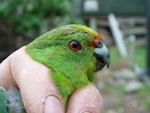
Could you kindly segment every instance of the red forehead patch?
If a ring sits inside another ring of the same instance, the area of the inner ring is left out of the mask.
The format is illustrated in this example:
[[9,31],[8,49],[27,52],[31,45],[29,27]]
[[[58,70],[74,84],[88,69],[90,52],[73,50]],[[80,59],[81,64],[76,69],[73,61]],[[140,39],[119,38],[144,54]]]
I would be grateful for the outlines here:
[[96,34],[95,38],[101,40],[103,40],[103,37],[101,35],[97,34]]

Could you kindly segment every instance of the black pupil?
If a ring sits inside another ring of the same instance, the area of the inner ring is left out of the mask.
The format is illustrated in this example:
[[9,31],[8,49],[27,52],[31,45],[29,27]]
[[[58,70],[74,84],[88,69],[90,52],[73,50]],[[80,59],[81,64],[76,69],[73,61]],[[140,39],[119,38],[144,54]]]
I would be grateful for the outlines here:
[[79,44],[78,46],[78,42],[74,41],[72,43],[72,47],[74,48],[78,48]]

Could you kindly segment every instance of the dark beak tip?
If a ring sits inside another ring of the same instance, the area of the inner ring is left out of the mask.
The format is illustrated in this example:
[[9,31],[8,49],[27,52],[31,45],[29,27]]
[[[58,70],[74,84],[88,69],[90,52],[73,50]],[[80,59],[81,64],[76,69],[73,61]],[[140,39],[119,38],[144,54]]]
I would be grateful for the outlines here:
[[107,55],[102,55],[94,54],[97,60],[97,71],[99,71],[105,67],[106,65],[107,69],[110,67],[110,59],[109,54]]
[[110,66],[110,64],[107,64],[107,70]]
[[107,70],[110,66],[110,61],[107,61],[106,66],[107,64]]

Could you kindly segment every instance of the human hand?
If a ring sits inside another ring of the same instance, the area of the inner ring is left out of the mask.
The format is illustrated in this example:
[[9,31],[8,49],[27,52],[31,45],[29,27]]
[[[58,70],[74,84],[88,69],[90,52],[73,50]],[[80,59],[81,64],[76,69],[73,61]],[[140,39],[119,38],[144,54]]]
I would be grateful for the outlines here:
[[[63,98],[61,98],[52,80],[49,75],[49,70],[46,66],[31,59],[25,51],[25,47],[22,47],[22,48],[18,50],[12,54],[0,64],[0,86],[2,86],[6,88],[7,89],[10,84],[19,89],[20,90],[24,105],[26,109],[27,113],[64,113],[65,109],[63,103]],[[82,113],[86,112],[95,113],[100,113],[102,106],[102,98],[99,92],[95,87],[95,86],[91,84],[82,88],[78,89],[75,91],[73,93],[70,97],[66,108],[66,112],[69,113]]]

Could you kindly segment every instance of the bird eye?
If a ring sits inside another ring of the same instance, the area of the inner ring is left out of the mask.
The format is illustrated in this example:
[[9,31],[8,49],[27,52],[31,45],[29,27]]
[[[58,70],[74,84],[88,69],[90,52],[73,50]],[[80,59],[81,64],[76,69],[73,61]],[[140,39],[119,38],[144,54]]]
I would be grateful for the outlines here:
[[69,48],[74,51],[80,50],[81,48],[81,46],[79,42],[74,40],[69,43]]

